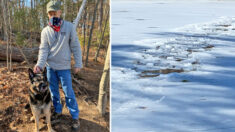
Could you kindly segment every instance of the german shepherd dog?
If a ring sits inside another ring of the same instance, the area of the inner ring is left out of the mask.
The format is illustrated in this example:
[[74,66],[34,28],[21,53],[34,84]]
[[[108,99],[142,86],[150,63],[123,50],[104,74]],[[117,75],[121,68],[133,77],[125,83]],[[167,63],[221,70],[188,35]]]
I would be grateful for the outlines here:
[[46,67],[44,70],[42,74],[35,74],[32,69],[28,68],[29,78],[31,82],[31,86],[29,89],[29,102],[30,106],[35,122],[35,131],[38,132],[39,130],[39,121],[40,117],[45,116],[46,116],[46,120],[49,132],[56,132],[52,129],[51,124],[51,97],[50,92],[48,86],[47,78],[46,73]]

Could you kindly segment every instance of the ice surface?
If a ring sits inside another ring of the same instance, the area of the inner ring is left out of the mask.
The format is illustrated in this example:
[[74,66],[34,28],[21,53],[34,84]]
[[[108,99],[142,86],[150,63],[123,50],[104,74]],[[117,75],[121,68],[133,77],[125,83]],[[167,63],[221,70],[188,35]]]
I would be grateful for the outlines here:
[[112,1],[112,67],[111,74],[112,88],[111,127],[113,132],[200,132],[204,131],[217,132],[235,132],[235,126],[234,124],[235,120],[235,61],[235,2],[231,1],[189,1],[151,1]]

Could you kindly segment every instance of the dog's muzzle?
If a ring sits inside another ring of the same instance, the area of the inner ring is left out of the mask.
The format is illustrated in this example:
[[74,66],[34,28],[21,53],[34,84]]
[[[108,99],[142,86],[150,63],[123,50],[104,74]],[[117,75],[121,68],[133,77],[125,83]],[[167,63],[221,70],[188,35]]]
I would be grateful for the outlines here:
[[40,87],[40,92],[45,92],[47,90],[48,86],[46,84],[42,83]]

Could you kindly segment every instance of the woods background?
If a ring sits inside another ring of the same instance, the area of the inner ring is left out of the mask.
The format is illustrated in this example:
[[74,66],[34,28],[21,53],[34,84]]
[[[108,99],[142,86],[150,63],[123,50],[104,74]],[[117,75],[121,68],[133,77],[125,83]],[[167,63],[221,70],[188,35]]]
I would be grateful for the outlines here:
[[[13,47],[14,46],[21,48],[34,48],[39,46],[40,42],[40,33],[43,28],[48,25],[48,17],[46,11],[46,5],[49,0],[2,0],[0,8],[1,12],[0,16],[2,16],[0,23],[0,37],[3,41],[0,43],[4,44],[9,45],[9,48],[5,48],[1,52],[0,59],[2,60],[9,59],[9,63],[12,58],[15,61],[22,61],[23,58],[20,58],[11,53],[18,50]],[[109,42],[109,18],[109,2],[105,0],[88,0],[80,21],[79,20],[78,31],[79,39],[83,49],[83,56],[85,59],[85,66],[87,66],[89,55],[89,50],[92,46],[96,48],[96,54],[94,58],[96,62],[99,55],[99,51],[101,47],[106,49]],[[62,0],[62,19],[72,22],[76,17],[82,2],[77,0]],[[23,60],[27,59],[30,61],[35,61],[37,57],[25,52],[29,56]],[[6,49],[6,56],[4,56],[3,51]],[[20,50],[18,54],[22,54]],[[34,51],[34,49],[31,50]],[[10,69],[10,63],[9,66]]]
[[[13,109],[13,111],[19,109],[19,114],[24,111],[23,106],[15,105],[16,97],[5,98],[9,93],[5,89],[11,89],[9,94],[16,95],[19,91],[15,90],[15,85],[21,88],[23,93],[27,94],[27,86],[29,86],[27,72],[27,68],[32,67],[36,64],[40,42],[40,34],[42,30],[48,23],[48,18],[46,10],[46,4],[51,0],[1,0],[0,3],[0,92],[2,91],[0,98],[1,105],[4,105],[5,100],[8,100],[8,107],[0,107],[0,129],[6,130],[13,129],[11,130],[22,128],[22,130],[29,130],[23,125],[26,124],[31,123],[28,118],[23,115],[19,116],[19,120],[14,114],[10,115],[9,109]],[[73,75],[73,84],[76,94],[79,96],[78,101],[81,112],[80,117],[85,121],[81,121],[82,129],[84,132],[89,131],[109,131],[109,105],[105,105],[109,102],[109,53],[108,52],[110,32],[109,18],[110,2],[107,0],[87,0],[87,2],[77,27],[77,31],[82,49],[84,66],[81,72],[77,75]],[[77,15],[82,2],[81,0],[61,0],[62,18],[65,20],[73,22]],[[20,96],[19,93],[17,96],[23,100],[22,104],[27,103],[25,95]],[[105,57],[106,59],[106,70],[104,70]],[[85,113],[86,109],[90,109],[90,113]],[[63,131],[62,127],[57,129],[62,131]],[[22,75],[17,78],[17,74]],[[31,114],[29,112],[24,114]]]

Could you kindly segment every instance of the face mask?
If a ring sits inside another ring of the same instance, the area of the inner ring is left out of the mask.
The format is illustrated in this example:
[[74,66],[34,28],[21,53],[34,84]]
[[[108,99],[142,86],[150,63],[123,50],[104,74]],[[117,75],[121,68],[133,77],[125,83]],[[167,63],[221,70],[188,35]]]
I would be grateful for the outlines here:
[[53,26],[59,26],[61,21],[61,19],[57,17],[51,17],[53,18],[49,19],[49,23]]

